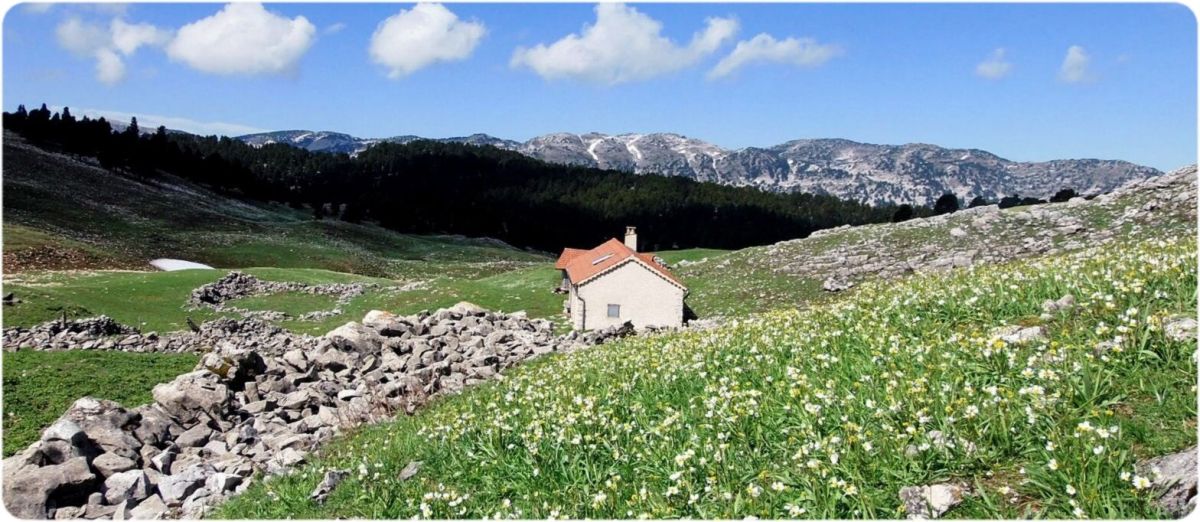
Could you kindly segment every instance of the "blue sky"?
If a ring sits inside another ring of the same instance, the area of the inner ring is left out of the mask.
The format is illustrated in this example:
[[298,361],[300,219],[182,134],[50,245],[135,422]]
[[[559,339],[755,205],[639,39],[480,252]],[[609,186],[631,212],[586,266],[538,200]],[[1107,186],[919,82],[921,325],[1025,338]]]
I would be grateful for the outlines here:
[[442,138],[479,132],[520,140],[551,132],[677,132],[728,147],[767,146],[798,138],[837,137],[875,143],[921,142],[984,149],[1018,161],[1089,157],[1128,160],[1166,170],[1197,161],[1196,20],[1185,6],[1170,4],[626,4],[450,4],[405,4],[242,4],[17,5],[5,15],[3,107],[47,103],[142,118],[197,132],[299,129],[336,130],[367,138],[408,134]]

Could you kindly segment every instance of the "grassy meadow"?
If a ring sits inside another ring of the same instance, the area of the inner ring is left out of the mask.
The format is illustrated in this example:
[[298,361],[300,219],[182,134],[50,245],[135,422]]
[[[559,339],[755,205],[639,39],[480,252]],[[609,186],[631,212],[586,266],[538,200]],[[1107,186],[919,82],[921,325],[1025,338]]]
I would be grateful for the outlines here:
[[[551,356],[514,370],[506,378],[440,401],[418,415],[362,429],[322,449],[322,458],[290,476],[259,483],[224,506],[217,515],[229,518],[484,518],[781,517],[900,518],[897,491],[907,485],[957,480],[974,490],[952,517],[1151,518],[1159,516],[1132,465],[1136,460],[1196,444],[1194,341],[1169,341],[1161,327],[1171,316],[1196,316],[1196,240],[1144,240],[1054,257],[865,286],[827,306],[765,314],[711,330],[633,338],[566,356]],[[353,475],[321,506],[307,500],[324,469],[349,468]],[[1007,325],[1043,326],[1046,338],[1022,344],[1005,343],[991,332]],[[1043,322],[1040,303],[1070,294],[1078,305]],[[425,463],[413,480],[398,481],[399,470],[414,459]]]
[[3,452],[6,457],[22,449],[39,438],[43,429],[51,424],[76,400],[84,396],[113,400],[130,407],[151,402],[151,390],[155,384],[170,381],[194,368],[199,357],[193,354],[156,354],[88,351],[52,352],[19,351],[3,353],[4,418],[3,423]]

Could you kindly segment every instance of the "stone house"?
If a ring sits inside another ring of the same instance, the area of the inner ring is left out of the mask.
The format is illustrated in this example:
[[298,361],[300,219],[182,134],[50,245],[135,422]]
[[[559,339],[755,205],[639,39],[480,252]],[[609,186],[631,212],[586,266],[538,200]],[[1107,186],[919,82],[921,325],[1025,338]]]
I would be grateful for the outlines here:
[[555,264],[556,268],[562,271],[562,288],[568,296],[563,310],[571,317],[573,328],[580,330],[598,329],[630,322],[636,327],[655,326],[681,326],[684,319],[684,300],[688,293],[687,287],[668,270],[666,266],[651,253],[638,253],[637,248],[637,236],[635,227],[627,227],[624,243],[614,238],[592,249],[565,248]]

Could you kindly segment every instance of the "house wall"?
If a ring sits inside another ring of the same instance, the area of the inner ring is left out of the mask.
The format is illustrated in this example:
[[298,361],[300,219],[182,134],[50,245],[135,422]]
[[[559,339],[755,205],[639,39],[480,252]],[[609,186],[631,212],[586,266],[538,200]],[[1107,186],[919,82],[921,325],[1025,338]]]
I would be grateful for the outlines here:
[[572,285],[569,292],[568,300],[572,322],[573,329],[580,330],[584,329],[584,319],[587,312],[584,304],[577,293],[576,288]]
[[[631,261],[577,288],[578,301],[572,303],[572,313],[575,327],[581,329],[599,329],[631,321],[636,327],[651,326],[678,326],[682,325],[684,290],[669,282],[651,269],[635,261]],[[607,318],[607,304],[621,305],[620,318]]]

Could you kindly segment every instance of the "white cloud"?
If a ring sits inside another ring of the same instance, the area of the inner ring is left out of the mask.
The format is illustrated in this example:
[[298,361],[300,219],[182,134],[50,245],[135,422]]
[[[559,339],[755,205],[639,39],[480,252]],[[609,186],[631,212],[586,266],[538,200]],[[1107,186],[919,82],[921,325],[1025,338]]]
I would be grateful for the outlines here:
[[298,61],[312,45],[317,29],[303,15],[291,19],[268,11],[259,3],[231,3],[215,14],[183,26],[166,48],[171,59],[182,62],[199,71],[216,74],[275,74],[293,71]]
[[978,64],[975,69],[976,74],[981,77],[994,80],[1003,78],[1009,74],[1012,68],[1012,64],[1006,60],[1006,50],[1003,48],[996,48],[988,58]]
[[770,35],[764,33],[757,35],[752,39],[739,42],[731,53],[720,61],[708,74],[710,79],[727,76],[744,66],[756,63],[779,63],[802,67],[816,67],[841,54],[841,47],[833,44],[822,44],[811,38],[798,38],[790,37],[779,41]]
[[438,61],[456,61],[465,59],[471,54],[487,31],[482,23],[461,21],[454,13],[439,4],[420,3],[408,10],[403,10],[381,22],[372,36],[369,48],[369,55],[373,61],[388,68],[388,78],[401,78]]
[[116,84],[124,78],[125,72],[125,65],[120,55],[110,48],[101,48],[95,53],[96,63],[96,76],[99,81],[105,84],[110,85]]
[[138,48],[144,45],[161,46],[170,40],[170,32],[158,28],[150,24],[130,24],[121,19],[114,19],[111,23],[110,28],[113,47],[126,56],[132,55]]
[[1078,83],[1091,79],[1091,74],[1089,69],[1091,58],[1083,47],[1076,45],[1072,45],[1068,49],[1059,71],[1059,77],[1061,81],[1069,83]]
[[112,20],[108,28],[72,17],[59,24],[56,29],[56,37],[60,46],[78,56],[96,60],[96,79],[107,85],[116,84],[124,78],[126,69],[124,59],[132,55],[142,46],[162,46],[170,37],[169,32],[148,24],[130,24],[119,18]]
[[331,35],[336,34],[342,31],[346,27],[345,23],[338,22],[328,26],[323,30],[323,34],[327,35]]
[[111,35],[101,26],[84,22],[78,18],[74,17],[65,20],[56,27],[56,37],[60,46],[74,54],[81,57],[93,57],[98,48],[106,47],[111,44]]
[[[152,130],[160,126],[165,126],[169,129],[182,131],[200,135],[215,135],[236,136],[263,132],[267,132],[263,129],[234,123],[220,122],[204,122],[182,117],[137,113],[102,109],[82,108],[72,108],[71,112],[77,117],[87,116],[91,118],[103,117],[113,123],[127,124],[133,116],[138,119],[139,127],[144,130]],[[60,112],[62,107],[47,107],[53,111]]]
[[580,34],[571,34],[549,45],[541,44],[531,48],[517,48],[509,64],[514,67],[528,67],[547,80],[570,79],[610,85],[647,79],[686,68],[715,51],[734,36],[738,29],[738,22],[731,18],[709,18],[703,31],[697,32],[687,46],[678,45],[662,35],[662,23],[630,7],[612,3],[602,3],[595,6],[596,20],[594,24],[585,26]]

